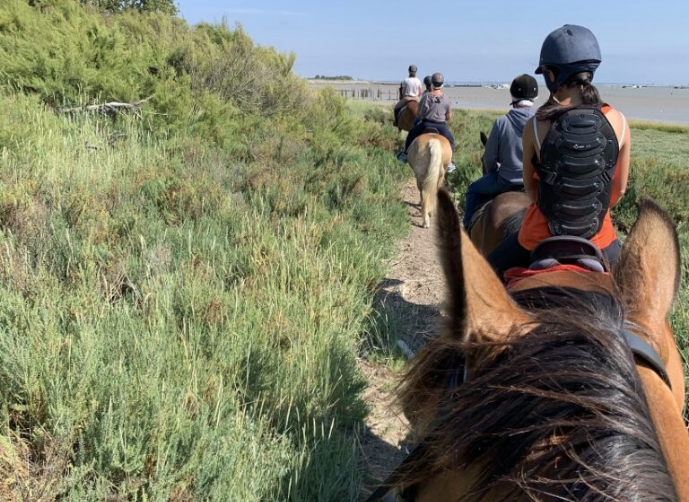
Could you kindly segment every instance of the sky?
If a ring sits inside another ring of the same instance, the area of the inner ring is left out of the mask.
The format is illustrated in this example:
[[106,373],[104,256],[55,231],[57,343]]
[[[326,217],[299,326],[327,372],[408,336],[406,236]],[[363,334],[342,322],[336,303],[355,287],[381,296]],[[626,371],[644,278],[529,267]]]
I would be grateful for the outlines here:
[[542,42],[551,31],[565,24],[578,24],[589,28],[596,36],[601,47],[603,61],[595,76],[595,83],[660,84],[689,84],[689,0],[580,0],[564,1],[542,0],[451,0],[419,1],[347,0],[336,2],[324,0],[176,0],[180,15],[191,25],[201,22],[219,23],[225,20],[230,28],[240,25],[256,44],[296,55],[295,73],[303,77],[344,75],[363,80],[398,81],[407,76],[407,66],[417,64],[420,78],[439,70],[448,82],[509,82],[520,73],[533,73],[537,65]]

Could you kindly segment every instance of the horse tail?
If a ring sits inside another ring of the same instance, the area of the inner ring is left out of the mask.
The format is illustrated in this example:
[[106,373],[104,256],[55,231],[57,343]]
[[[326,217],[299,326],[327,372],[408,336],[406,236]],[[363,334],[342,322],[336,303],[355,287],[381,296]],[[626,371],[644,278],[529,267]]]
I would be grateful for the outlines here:
[[422,184],[422,212],[424,219],[424,227],[429,227],[429,214],[435,209],[437,202],[437,193],[440,176],[443,168],[442,161],[442,143],[437,139],[432,139],[428,141],[429,159],[425,177]]

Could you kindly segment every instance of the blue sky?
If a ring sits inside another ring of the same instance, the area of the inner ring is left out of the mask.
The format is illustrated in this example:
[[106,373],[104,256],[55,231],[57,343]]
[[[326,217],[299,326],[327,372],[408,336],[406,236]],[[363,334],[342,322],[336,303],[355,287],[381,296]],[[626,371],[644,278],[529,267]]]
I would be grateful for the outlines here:
[[504,0],[463,0],[407,1],[346,0],[337,2],[306,0],[177,0],[180,15],[190,23],[227,21],[230,28],[239,23],[255,43],[297,56],[295,72],[304,77],[319,75],[348,75],[358,79],[398,80],[406,76],[406,67],[412,63],[417,65],[421,76],[437,71],[443,72],[447,81],[490,81],[507,82],[520,73],[532,73],[536,66],[542,41],[549,32],[564,24],[580,24],[592,30],[599,40],[604,60],[596,75],[597,83],[689,84],[689,0],[575,0],[571,1],[523,0],[509,2]]

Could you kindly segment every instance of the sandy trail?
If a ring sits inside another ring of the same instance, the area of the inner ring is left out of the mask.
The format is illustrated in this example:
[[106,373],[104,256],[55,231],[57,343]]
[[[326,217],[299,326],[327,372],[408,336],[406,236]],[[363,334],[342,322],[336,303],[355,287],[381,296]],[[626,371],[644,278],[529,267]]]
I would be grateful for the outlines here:
[[[440,305],[445,295],[444,279],[437,257],[436,236],[432,222],[431,229],[421,229],[422,220],[418,206],[419,196],[413,177],[404,192],[404,202],[407,206],[411,227],[408,237],[400,243],[398,256],[392,264],[389,274],[381,283],[377,301],[378,311],[383,313],[402,339],[415,353],[437,331],[441,314]],[[370,408],[365,431],[359,438],[364,482],[360,491],[359,500],[365,500],[377,483],[385,479],[404,458],[410,445],[407,440],[408,424],[401,412],[394,405],[394,387],[400,376],[383,365],[362,359],[360,366],[370,383],[363,397]]]

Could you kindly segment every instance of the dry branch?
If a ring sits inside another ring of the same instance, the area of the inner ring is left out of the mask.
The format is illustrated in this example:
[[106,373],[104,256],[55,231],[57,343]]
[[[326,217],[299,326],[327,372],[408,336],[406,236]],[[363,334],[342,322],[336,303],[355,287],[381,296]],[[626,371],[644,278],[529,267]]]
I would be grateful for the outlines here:
[[140,106],[150,100],[153,96],[148,97],[132,103],[116,102],[111,102],[100,104],[87,105],[85,106],[64,109],[60,110],[64,113],[72,113],[84,111],[97,111],[103,113],[118,112],[116,111],[126,110],[131,111],[136,115],[140,117]]

